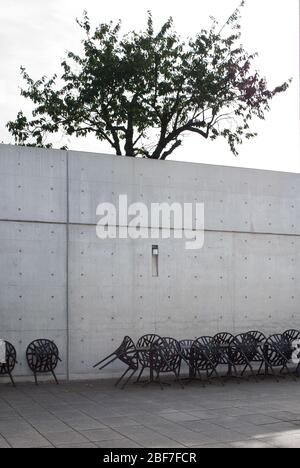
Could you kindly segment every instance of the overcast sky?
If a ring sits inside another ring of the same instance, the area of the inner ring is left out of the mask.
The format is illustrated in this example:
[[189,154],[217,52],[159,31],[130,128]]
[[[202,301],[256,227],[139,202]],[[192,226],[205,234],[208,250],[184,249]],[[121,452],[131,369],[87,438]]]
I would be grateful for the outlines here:
[[[30,104],[19,95],[20,80],[19,67],[24,64],[31,76],[35,79],[58,72],[60,62],[67,50],[79,50],[82,32],[74,20],[86,9],[94,25],[111,20],[122,19],[124,31],[142,28],[145,24],[147,10],[151,9],[155,21],[159,24],[172,14],[176,28],[183,35],[192,35],[209,24],[209,16],[214,15],[223,23],[238,4],[238,0],[190,0],[186,2],[175,0],[113,0],[109,1],[97,0],[0,0],[0,50],[1,54],[0,83],[0,140],[8,144],[12,139],[5,128],[6,121],[14,119],[19,110],[30,110]],[[260,54],[256,65],[262,75],[266,76],[272,88],[291,77],[295,78],[288,92],[276,98],[272,104],[272,109],[265,122],[254,122],[253,129],[259,131],[259,137],[241,146],[239,157],[234,157],[230,152],[225,141],[208,142],[196,135],[186,137],[183,147],[178,150],[173,159],[189,161],[287,171],[300,172],[299,117],[299,19],[298,0],[248,0],[243,12],[242,31],[242,43],[249,52],[256,51]],[[84,139],[72,139],[68,144],[70,149],[100,152],[113,152],[105,143],[89,137]]]

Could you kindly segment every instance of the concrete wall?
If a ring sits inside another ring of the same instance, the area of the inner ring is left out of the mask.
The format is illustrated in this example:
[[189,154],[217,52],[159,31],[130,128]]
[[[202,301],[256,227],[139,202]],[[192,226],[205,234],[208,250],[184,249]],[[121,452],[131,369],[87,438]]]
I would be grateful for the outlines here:
[[[300,328],[300,175],[197,164],[151,161],[87,153],[35,149],[0,145],[0,335],[14,343],[19,354],[18,375],[28,375],[24,354],[27,344],[36,337],[52,337],[57,343],[64,358],[58,373],[75,378],[98,376],[91,368],[93,362],[112,351],[127,333],[136,340],[142,334],[152,332],[182,339],[225,331],[236,333],[251,329],[259,329],[267,333],[279,332],[291,327]],[[142,201],[148,205],[152,202],[205,202],[205,243],[202,250],[185,250],[185,239],[99,240],[96,236],[96,207],[101,201],[117,203],[119,194],[127,194],[129,203]],[[151,250],[153,244],[159,244],[159,277],[152,277]]]

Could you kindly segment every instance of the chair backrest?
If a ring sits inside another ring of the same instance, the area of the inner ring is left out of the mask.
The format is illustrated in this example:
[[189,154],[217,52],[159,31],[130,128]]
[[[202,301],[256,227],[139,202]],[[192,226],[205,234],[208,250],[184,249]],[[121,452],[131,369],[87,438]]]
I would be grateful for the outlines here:
[[132,368],[136,368],[137,370],[138,364],[138,357],[136,347],[133,341],[129,336],[125,336],[121,344],[115,353],[117,356],[119,360]]
[[264,352],[271,365],[277,366],[282,365],[286,363],[291,357],[292,353],[291,345],[288,339],[284,335],[280,334],[274,334],[269,337],[266,341],[264,348]]
[[146,367],[150,367],[150,351],[151,347],[155,341],[157,341],[160,337],[159,335],[153,334],[148,334],[148,335],[141,336],[137,342],[136,347],[136,348],[138,352],[138,359],[142,366]]
[[230,345],[234,340],[234,336],[232,334],[224,332],[216,334],[213,338],[214,340],[214,341],[221,345],[225,345],[226,344]]
[[204,336],[197,338],[195,341],[195,343],[199,344],[200,346],[204,346],[204,347],[208,346],[213,343],[214,340],[213,337],[209,336]]
[[176,339],[168,337],[164,337],[162,338],[158,338],[152,345],[151,350],[153,358],[154,369],[158,372],[166,372],[178,369],[180,365],[181,359],[181,348],[179,343]]
[[283,336],[287,338],[290,343],[291,343],[296,340],[300,340],[300,332],[299,330],[292,329],[285,331],[283,334]]
[[198,369],[205,369],[209,368],[216,367],[220,361],[220,352],[219,343],[215,341],[213,337],[208,336],[200,337],[194,341],[191,352],[194,363],[194,367]]
[[271,345],[278,346],[285,345],[289,346],[289,342],[287,338],[282,334],[273,334],[267,339],[266,343]]
[[5,343],[6,345],[6,362],[7,363],[3,364],[0,363],[0,375],[4,375],[12,372],[14,369],[17,362],[17,356],[16,351],[14,347],[11,343],[6,341]]
[[37,339],[28,345],[26,352],[26,356],[28,365],[30,369],[34,372],[44,373],[51,372],[56,369],[59,359],[59,350],[54,342],[48,339]]
[[181,355],[184,361],[188,363],[189,364],[191,352],[191,349],[194,342],[194,340],[186,339],[184,340],[182,340],[179,342],[181,351]]
[[232,362],[236,365],[240,365],[245,364],[254,360],[257,355],[258,351],[258,342],[254,337],[247,333],[243,333],[236,336],[230,346],[230,358]]
[[253,330],[255,331],[250,331],[246,333],[251,336],[260,344],[266,341],[266,337],[262,332]]
[[181,351],[180,343],[175,339],[170,337],[164,337],[162,338],[164,347],[163,345],[162,351],[166,358],[169,356],[176,356],[180,355]]

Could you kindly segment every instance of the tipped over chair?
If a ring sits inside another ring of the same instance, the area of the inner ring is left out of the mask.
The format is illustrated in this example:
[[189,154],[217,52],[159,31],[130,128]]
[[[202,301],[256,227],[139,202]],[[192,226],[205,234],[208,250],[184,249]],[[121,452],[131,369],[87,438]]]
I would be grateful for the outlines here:
[[123,390],[130,380],[137,371],[139,366],[138,358],[138,354],[135,345],[133,341],[130,337],[126,336],[119,347],[109,355],[93,366],[94,368],[99,367],[99,371],[103,369],[118,359],[127,366],[125,371],[115,384],[115,386],[118,386],[127,374],[131,371],[129,376],[121,387]]
[[5,347],[6,353],[5,362],[1,363],[0,364],[0,376],[4,375],[8,375],[10,379],[12,384],[14,387],[16,386],[13,378],[12,373],[14,369],[17,362],[17,358],[16,351],[13,345],[5,340]]
[[37,375],[42,374],[51,373],[57,385],[58,381],[55,372],[56,367],[61,360],[59,356],[59,351],[55,343],[48,339],[37,339],[28,345],[26,353],[27,362],[29,367],[34,374],[35,384],[38,385]]

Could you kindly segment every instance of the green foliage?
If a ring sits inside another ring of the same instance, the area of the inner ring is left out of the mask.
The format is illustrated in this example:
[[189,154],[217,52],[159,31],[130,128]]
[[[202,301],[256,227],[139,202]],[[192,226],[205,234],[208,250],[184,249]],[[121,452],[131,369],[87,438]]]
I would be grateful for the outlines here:
[[185,41],[174,30],[172,17],[168,19],[156,34],[152,16],[149,11],[146,30],[121,36],[121,23],[100,24],[92,34],[88,14],[84,13],[82,21],[76,20],[85,33],[83,57],[70,52],[61,64],[63,71],[60,81],[64,85],[58,86],[56,75],[49,79],[42,77],[38,82],[31,79],[23,67],[21,71],[27,87],[21,91],[22,96],[30,99],[35,105],[31,121],[20,112],[16,120],[7,124],[17,144],[44,146],[52,146],[46,140],[49,134],[63,132],[68,135],[85,136],[92,133],[99,139],[110,143],[117,155],[140,156],[156,159],[165,159],[182,144],[183,136],[189,132],[195,133],[206,139],[214,140],[221,137],[226,139],[233,153],[238,155],[237,148],[243,141],[256,136],[250,129],[250,123],[254,116],[263,119],[270,108],[270,102],[275,95],[287,90],[289,81],[269,91],[266,80],[252,66],[256,54],[248,54],[240,44],[240,9],[236,9],[222,28],[213,17],[210,30],[200,30],[196,36]]

